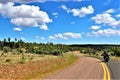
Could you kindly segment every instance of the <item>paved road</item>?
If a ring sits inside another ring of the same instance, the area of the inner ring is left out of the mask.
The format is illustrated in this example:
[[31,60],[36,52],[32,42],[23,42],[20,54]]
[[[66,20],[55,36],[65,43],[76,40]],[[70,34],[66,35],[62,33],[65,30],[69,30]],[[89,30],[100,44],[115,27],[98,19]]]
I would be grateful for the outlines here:
[[[97,61],[99,60],[91,57],[79,56],[79,58],[78,62],[75,63],[71,66],[65,69],[64,70],[57,73],[46,78],[44,79],[83,79],[81,80],[86,79],[95,79],[99,80],[98,79],[102,80],[100,79],[105,80],[111,80],[109,79],[108,78],[109,75],[111,78],[113,80],[120,80],[120,61],[115,60],[111,60],[111,58],[109,62],[104,64],[103,59],[100,58],[101,61]],[[105,64],[107,65],[106,70],[105,68]],[[108,69],[109,71],[107,71]],[[110,71],[110,75],[109,74]]]
[[[111,79],[116,80],[120,80],[120,61],[111,59],[110,60],[109,62],[105,62],[105,63],[109,69],[110,73]],[[101,58],[98,58],[102,61],[105,61]]]
[[47,79],[96,79],[99,80],[97,79],[103,80],[104,74],[103,68],[101,64],[100,65],[101,62],[94,58],[82,56],[79,56],[79,60],[71,66],[65,69],[64,70],[57,73],[46,78]]
[[107,63],[106,63],[109,68],[111,75],[112,80],[113,79],[120,80],[120,61],[115,60],[111,60]]

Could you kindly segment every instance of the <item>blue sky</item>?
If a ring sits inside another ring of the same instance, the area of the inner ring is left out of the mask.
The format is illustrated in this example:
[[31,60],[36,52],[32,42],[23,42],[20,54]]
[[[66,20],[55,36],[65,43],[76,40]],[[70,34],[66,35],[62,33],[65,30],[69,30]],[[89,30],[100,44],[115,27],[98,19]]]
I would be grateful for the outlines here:
[[9,37],[13,40],[15,39],[13,38],[22,39],[26,42],[32,42],[45,43],[49,42],[67,44],[120,44],[120,4],[119,6],[120,0],[8,0],[0,0],[0,40],[2,40]]

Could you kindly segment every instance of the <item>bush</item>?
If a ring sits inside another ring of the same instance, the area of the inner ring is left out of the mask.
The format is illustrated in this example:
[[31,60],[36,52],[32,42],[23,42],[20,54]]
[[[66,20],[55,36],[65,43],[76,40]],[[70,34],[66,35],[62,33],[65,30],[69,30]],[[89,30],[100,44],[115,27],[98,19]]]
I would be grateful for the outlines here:
[[20,53],[23,53],[23,50],[22,49],[18,49],[19,54]]
[[10,62],[11,60],[12,59],[8,58],[4,61],[6,62]]
[[43,54],[45,52],[42,50],[36,50],[36,53],[39,54]]
[[24,64],[25,62],[25,60],[21,60],[17,63]]
[[113,51],[115,56],[118,56],[119,58],[120,54],[120,49],[116,48],[118,49],[116,49]]
[[61,51],[59,50],[54,50],[49,53],[56,56],[61,54]]
[[8,53],[10,49],[8,47],[4,47],[3,50],[3,52]]

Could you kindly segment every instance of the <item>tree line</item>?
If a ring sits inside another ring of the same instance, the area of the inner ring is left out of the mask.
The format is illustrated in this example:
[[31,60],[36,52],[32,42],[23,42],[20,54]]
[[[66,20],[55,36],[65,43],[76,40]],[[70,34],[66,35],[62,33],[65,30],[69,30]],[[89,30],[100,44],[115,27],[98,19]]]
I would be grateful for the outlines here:
[[81,53],[90,54],[96,55],[96,53],[100,51],[104,51],[111,52],[110,56],[111,55],[114,56],[118,56],[119,58],[120,54],[120,45],[105,45],[107,44],[99,45],[101,44],[97,45],[90,45],[86,44],[80,45],[72,45],[58,44],[54,44],[51,42],[45,43],[47,44],[43,43],[37,43],[35,42],[31,43],[25,42],[21,39],[19,39],[19,40],[15,38],[14,40],[11,40],[11,38],[7,38],[7,39],[0,40],[0,50],[4,52],[9,52],[13,50],[15,50],[19,53],[27,53],[38,54],[57,55],[61,55],[63,53],[70,51],[80,51]]

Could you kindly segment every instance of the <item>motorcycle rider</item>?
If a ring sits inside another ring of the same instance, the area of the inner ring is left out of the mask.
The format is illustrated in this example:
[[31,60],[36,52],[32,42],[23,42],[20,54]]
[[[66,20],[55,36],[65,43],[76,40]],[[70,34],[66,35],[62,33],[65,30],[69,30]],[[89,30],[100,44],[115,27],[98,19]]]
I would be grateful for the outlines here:
[[[107,52],[105,51],[104,50],[103,57],[106,62],[106,58],[108,58],[109,61],[109,56]],[[107,62],[108,62],[108,61],[107,60]]]

